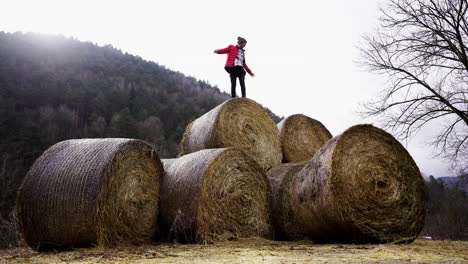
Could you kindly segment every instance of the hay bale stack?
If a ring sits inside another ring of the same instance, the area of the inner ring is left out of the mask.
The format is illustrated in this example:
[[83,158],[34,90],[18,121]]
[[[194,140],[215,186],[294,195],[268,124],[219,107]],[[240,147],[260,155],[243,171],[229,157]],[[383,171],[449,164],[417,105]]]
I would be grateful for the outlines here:
[[281,146],[278,132],[275,123],[261,105],[252,100],[245,98],[235,98],[226,101],[213,109],[187,126],[180,147],[181,151],[179,156],[185,155],[203,149],[233,147],[242,149],[252,156],[264,171],[281,164],[282,156]]
[[269,216],[268,199],[270,190],[266,177],[256,162],[242,150],[231,148],[222,149],[208,149],[189,154],[176,159],[162,160],[165,172],[161,185],[160,216],[162,237],[180,242],[200,242],[204,243],[229,239],[235,237],[270,237],[272,232]]
[[271,170],[268,174],[268,178],[270,182],[271,189],[270,204],[270,210],[272,217],[272,221],[275,231],[275,240],[298,240],[307,239],[307,234],[302,226],[297,222],[296,217],[294,201],[294,191],[293,186],[295,175],[306,165],[306,161],[301,163],[288,163],[281,165],[281,166]]
[[332,136],[328,130],[321,122],[301,114],[296,114],[283,119],[277,126],[279,131],[283,154],[283,162],[301,162],[310,160],[319,148],[325,144]]
[[37,159],[26,176],[18,193],[17,204],[19,221],[23,236],[28,245],[37,250],[62,249],[77,247],[85,247],[97,244],[101,246],[112,246],[120,244],[138,244],[151,241],[157,229],[157,220],[160,179],[163,173],[163,167],[153,147],[143,141],[128,139],[77,139],[59,142],[48,149]]
[[329,242],[379,243],[392,242],[410,242],[414,240],[422,229],[424,217],[424,183],[418,167],[404,147],[387,132],[369,125],[358,125],[352,127],[329,141],[318,151],[310,162],[297,174],[294,184],[298,220],[307,231],[310,237],[317,241]]

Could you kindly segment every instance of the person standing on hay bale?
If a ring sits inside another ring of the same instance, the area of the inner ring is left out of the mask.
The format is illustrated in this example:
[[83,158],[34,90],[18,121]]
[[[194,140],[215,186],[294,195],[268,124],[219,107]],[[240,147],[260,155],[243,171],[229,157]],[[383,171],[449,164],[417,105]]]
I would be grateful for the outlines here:
[[238,77],[241,87],[242,97],[246,97],[245,79],[246,71],[253,77],[255,76],[247,65],[245,58],[245,52],[244,48],[247,43],[246,39],[238,36],[238,43],[236,46],[230,45],[226,48],[222,49],[214,50],[214,53],[219,54],[228,54],[227,59],[225,66],[225,70],[229,73],[231,82],[231,94],[232,98],[236,97],[236,81]]

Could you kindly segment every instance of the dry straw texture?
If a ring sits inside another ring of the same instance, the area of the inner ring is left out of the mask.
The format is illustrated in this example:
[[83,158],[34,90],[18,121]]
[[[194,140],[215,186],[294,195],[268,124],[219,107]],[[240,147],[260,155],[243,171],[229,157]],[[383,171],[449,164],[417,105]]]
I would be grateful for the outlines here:
[[270,182],[271,188],[270,209],[272,217],[272,221],[275,229],[275,239],[280,240],[297,240],[306,239],[307,235],[303,227],[297,222],[296,217],[294,201],[294,191],[293,186],[295,175],[306,165],[306,161],[301,163],[289,163],[281,165],[281,166],[271,170],[268,174],[268,178]]
[[467,241],[431,240],[418,240],[411,244],[374,245],[332,244],[325,245],[312,243],[305,241],[283,242],[257,238],[247,238],[234,241],[224,241],[208,245],[163,243],[155,245],[145,245],[138,247],[120,247],[111,249],[93,248],[47,254],[38,254],[24,248],[0,251],[0,264],[132,264],[156,264],[160,263],[181,264],[252,264],[256,263],[271,264],[329,264],[333,263],[346,264],[402,264],[406,263],[429,264],[466,264],[468,259]]
[[359,243],[378,242],[410,242],[416,238],[423,226],[424,214],[424,184],[419,169],[405,148],[387,132],[369,125],[358,125],[348,129],[328,142],[316,153],[314,157],[297,175],[294,183],[295,199],[297,204],[298,220],[304,226],[311,238],[318,241],[331,242],[352,242]]
[[186,129],[181,144],[181,151],[180,156],[200,150],[205,149],[214,148],[235,147],[244,150],[254,158],[264,171],[266,171],[281,164],[282,156],[281,145],[277,128],[275,123],[261,105],[252,100],[245,98],[235,98],[227,101],[216,107],[201,117],[192,122]]
[[325,144],[332,136],[328,130],[321,122],[301,114],[296,114],[283,119],[277,126],[280,133],[280,136],[283,154],[283,162],[301,162],[310,160],[319,148]]
[[119,244],[136,244],[148,242],[153,238],[156,232],[160,181],[163,171],[162,165],[153,147],[143,141],[128,139],[77,139],[63,141],[54,145],[44,152],[35,162],[26,176],[19,190],[17,202],[19,220],[23,236],[28,245],[37,250],[56,248],[86,247],[96,244],[103,246],[111,246]]
[[180,242],[199,242],[203,243],[224,240],[239,237],[271,237],[272,229],[270,223],[268,206],[269,186],[266,178],[258,164],[243,151],[232,148],[208,149],[189,154],[176,159],[162,160],[165,171],[161,187],[160,213],[161,219],[161,230],[163,237],[170,240],[175,239]]

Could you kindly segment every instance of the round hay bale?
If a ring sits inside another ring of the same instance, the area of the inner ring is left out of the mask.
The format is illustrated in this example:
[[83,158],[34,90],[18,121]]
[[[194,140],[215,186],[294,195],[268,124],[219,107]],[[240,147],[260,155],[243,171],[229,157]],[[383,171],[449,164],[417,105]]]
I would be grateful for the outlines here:
[[272,231],[269,217],[268,198],[270,191],[267,179],[258,164],[243,151],[233,148],[203,150],[180,157],[176,159],[162,160],[165,171],[161,184],[160,211],[161,232],[164,238],[181,242],[200,242],[204,243],[225,240],[238,237],[271,237]]
[[37,250],[63,249],[96,245],[105,246],[112,246],[120,244],[138,244],[151,241],[156,235],[160,178],[163,173],[163,167],[153,147],[146,142],[130,139],[74,139],[60,142],[47,149],[35,162],[26,176],[18,192],[17,204],[19,221],[23,236],[28,245]]
[[329,141],[318,151],[310,162],[297,174],[294,184],[295,202],[297,206],[297,219],[305,228],[312,239],[317,241],[328,242],[377,243],[396,242],[410,242],[415,239],[423,227],[424,215],[424,186],[423,179],[417,166],[408,152],[395,138],[385,131],[370,125],[358,125],[352,127]]
[[295,211],[293,186],[295,175],[306,165],[305,161],[301,163],[288,163],[281,165],[281,166],[271,170],[268,174],[268,178],[270,182],[271,189],[270,204],[270,209],[272,221],[275,231],[275,240],[300,240],[307,239],[307,234],[302,226],[296,221]]
[[321,122],[301,114],[295,114],[284,119],[277,125],[280,135],[281,144],[283,153],[283,162],[298,162],[309,161],[320,147],[324,145],[332,136],[328,130]]
[[281,164],[282,154],[279,133],[274,122],[265,110],[259,104],[252,100],[245,98],[233,98],[221,104],[194,121],[187,127],[180,145],[180,156],[203,149],[233,147],[242,149],[252,156],[255,161],[259,164],[264,171]]

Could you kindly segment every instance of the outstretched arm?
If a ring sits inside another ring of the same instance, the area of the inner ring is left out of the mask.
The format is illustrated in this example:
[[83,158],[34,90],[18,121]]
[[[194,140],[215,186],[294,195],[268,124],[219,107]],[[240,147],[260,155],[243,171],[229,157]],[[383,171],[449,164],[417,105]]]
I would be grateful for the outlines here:
[[218,49],[213,52],[219,54],[224,54],[229,52],[231,47],[232,46],[228,46],[227,48],[222,49]]
[[247,72],[253,77],[255,76],[251,70],[250,69],[244,61],[244,67]]

